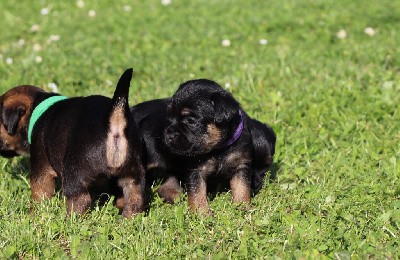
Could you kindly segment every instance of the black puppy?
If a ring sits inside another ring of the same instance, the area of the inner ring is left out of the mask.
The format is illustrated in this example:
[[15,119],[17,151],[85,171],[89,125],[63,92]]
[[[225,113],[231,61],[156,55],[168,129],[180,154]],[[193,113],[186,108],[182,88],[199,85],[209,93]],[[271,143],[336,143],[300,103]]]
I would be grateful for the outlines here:
[[128,69],[121,77],[118,83],[112,99],[102,96],[97,96],[66,98],[54,93],[49,93],[33,86],[18,86],[8,91],[0,97],[1,105],[1,150],[7,155],[25,154],[30,153],[31,168],[30,181],[33,201],[51,198],[54,193],[56,177],[61,177],[62,183],[62,190],[67,199],[67,213],[75,212],[82,215],[89,207],[92,201],[91,191],[104,184],[107,179],[116,179],[118,184],[122,188],[124,207],[122,213],[125,218],[144,210],[144,177],[145,173],[142,163],[142,153],[143,143],[139,136],[137,126],[129,114],[128,96],[130,83],[132,76],[132,69]]
[[237,101],[226,91],[215,82],[204,79],[192,80],[182,84],[172,98],[155,100],[142,103],[131,108],[132,115],[141,129],[147,150],[146,161],[146,169],[149,176],[161,172],[165,180],[159,189],[159,195],[168,202],[173,203],[175,199],[181,192],[179,181],[183,181],[186,185],[190,210],[208,213],[209,209],[207,201],[207,183],[214,182],[228,182],[232,193],[233,202],[250,203],[251,190],[255,193],[261,188],[265,173],[272,163],[275,150],[276,137],[274,131],[268,126],[250,118],[242,109]]

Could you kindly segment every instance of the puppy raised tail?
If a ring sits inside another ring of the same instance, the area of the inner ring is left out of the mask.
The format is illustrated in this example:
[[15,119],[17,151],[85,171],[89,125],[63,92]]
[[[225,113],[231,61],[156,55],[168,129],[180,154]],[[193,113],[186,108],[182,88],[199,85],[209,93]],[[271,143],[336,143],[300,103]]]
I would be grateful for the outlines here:
[[106,143],[106,153],[107,163],[109,167],[114,168],[118,168],[124,165],[127,158],[128,152],[128,143],[127,132],[129,117],[129,106],[128,101],[130,82],[132,78],[133,70],[134,69],[130,68],[125,71],[122,75],[119,80],[115,91],[112,100],[112,107],[109,118],[109,126]]

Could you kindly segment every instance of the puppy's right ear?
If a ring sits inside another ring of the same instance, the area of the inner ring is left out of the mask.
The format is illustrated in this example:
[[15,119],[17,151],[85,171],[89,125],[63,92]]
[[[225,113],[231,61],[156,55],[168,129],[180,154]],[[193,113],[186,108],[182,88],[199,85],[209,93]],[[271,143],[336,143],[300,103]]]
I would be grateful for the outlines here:
[[240,107],[238,102],[228,93],[215,93],[211,98],[214,108],[215,113],[214,120],[215,118],[215,123],[220,124],[224,122],[228,122],[233,119],[234,116],[237,115]]
[[22,117],[26,112],[26,108],[23,106],[19,106],[16,108],[3,108],[2,119],[3,124],[6,130],[9,135],[14,135],[16,134],[18,125]]

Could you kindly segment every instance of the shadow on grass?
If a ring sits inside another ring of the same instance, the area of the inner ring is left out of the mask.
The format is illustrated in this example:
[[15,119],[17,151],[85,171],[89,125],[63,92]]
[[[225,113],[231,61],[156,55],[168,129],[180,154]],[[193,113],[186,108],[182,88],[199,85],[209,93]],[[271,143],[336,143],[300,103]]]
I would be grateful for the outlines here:
[[[117,178],[109,178],[105,176],[99,176],[98,181],[89,189],[92,199],[92,203],[90,209],[94,209],[96,206],[103,207],[113,199],[113,203],[115,206],[117,197],[122,197],[122,191],[117,184]],[[30,156],[18,156],[20,157],[7,158],[5,162],[4,173],[9,175],[11,179],[14,179],[19,181],[22,179],[26,179],[29,187],[30,169]],[[53,197],[56,196],[57,193],[62,194],[62,181],[60,177],[55,177],[55,193]],[[145,199],[146,205],[150,205],[150,201],[154,199],[154,195],[150,192],[150,188],[146,188],[146,192],[145,193],[147,197]],[[146,206],[147,212],[149,207],[150,206]]]
[[269,175],[269,183],[271,183],[275,181],[277,176],[277,174],[280,168],[280,161],[278,162],[274,162],[271,166],[269,170],[270,174]]
[[[208,191],[208,198],[212,201],[218,194],[225,193],[230,191],[229,185],[227,182],[226,184],[214,183],[210,182],[207,187]],[[268,183],[270,183],[274,182],[277,176],[277,174],[280,168],[280,162],[274,162],[270,167],[266,173],[263,181],[264,183],[268,181]],[[252,197],[256,196],[260,191],[256,193],[252,192]],[[265,189],[265,184],[263,186]],[[265,179],[269,178],[268,179],[268,180]]]
[[[101,178],[101,181],[97,182],[90,190],[93,200],[91,208],[92,210],[96,205],[101,207],[105,205],[114,197],[114,206],[118,197],[122,197],[122,190],[118,187],[116,178],[109,179],[105,178]],[[13,179],[21,179],[21,175],[29,179],[30,160],[29,157],[21,157],[10,163],[6,171],[10,173]],[[222,185],[220,180],[214,179],[210,179],[207,187],[208,191],[208,197],[211,201],[215,199],[218,194],[229,192],[230,188],[226,181]],[[147,181],[145,189],[145,214],[147,215],[150,209],[152,203],[156,198],[158,192],[151,189],[153,185],[159,186],[162,181],[153,178],[149,178],[152,179]],[[272,183],[276,180],[277,174],[280,168],[280,162],[274,162],[267,172],[266,171],[264,183],[268,177],[268,183]],[[61,192],[61,178],[56,178],[56,192]],[[258,194],[256,193],[252,193],[252,198]],[[186,192],[185,187],[183,192]]]

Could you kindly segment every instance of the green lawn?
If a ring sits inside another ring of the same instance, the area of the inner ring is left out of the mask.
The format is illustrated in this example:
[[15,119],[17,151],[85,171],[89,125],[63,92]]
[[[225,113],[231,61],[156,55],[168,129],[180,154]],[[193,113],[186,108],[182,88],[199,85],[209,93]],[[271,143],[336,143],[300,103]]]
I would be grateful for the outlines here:
[[[0,258],[156,259],[199,258],[221,259],[232,258],[320,258],[325,256],[336,259],[363,258],[399,258],[400,220],[400,1],[302,0],[281,1],[261,0],[213,0],[173,1],[165,6],[160,0],[142,1],[84,1],[84,6],[79,8],[79,1],[24,1],[0,0],[0,93],[16,85],[31,84],[51,90],[49,83],[55,83],[60,93],[68,96],[98,94],[111,96],[117,79],[125,68],[133,67],[135,71],[130,97],[130,104],[172,95],[180,83],[193,78],[211,78],[229,89],[250,115],[271,125],[278,136],[273,172],[278,175],[273,181],[265,181],[263,190],[253,199],[250,211],[233,205],[227,192],[217,193],[210,203],[215,217],[200,217],[189,213],[185,195],[177,205],[167,205],[155,194],[148,215],[141,214],[130,220],[123,219],[111,204],[96,208],[83,218],[65,218],[66,211],[64,198],[60,195],[39,205],[34,215],[29,215],[29,158],[0,159]],[[230,46],[223,46],[223,40],[230,40]]]

